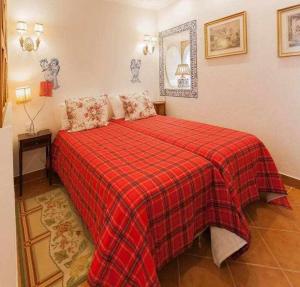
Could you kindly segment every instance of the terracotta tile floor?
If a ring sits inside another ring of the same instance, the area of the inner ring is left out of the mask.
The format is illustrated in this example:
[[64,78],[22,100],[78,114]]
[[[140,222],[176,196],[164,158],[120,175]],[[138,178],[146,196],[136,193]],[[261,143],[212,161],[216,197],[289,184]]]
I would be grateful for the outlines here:
[[[245,211],[248,218],[252,236],[251,246],[248,252],[246,253],[237,260],[229,260],[219,269],[214,265],[210,249],[210,238],[207,232],[203,235],[200,241],[196,240],[193,246],[182,255],[172,261],[159,272],[159,276],[162,287],[230,287],[296,287],[300,286],[300,190],[288,187],[289,197],[293,210],[287,210],[283,208],[269,205],[262,203],[256,203],[249,206]],[[24,196],[27,197],[48,191],[56,187],[50,187],[45,179],[41,179],[24,184]],[[85,282],[82,287],[89,286]]]

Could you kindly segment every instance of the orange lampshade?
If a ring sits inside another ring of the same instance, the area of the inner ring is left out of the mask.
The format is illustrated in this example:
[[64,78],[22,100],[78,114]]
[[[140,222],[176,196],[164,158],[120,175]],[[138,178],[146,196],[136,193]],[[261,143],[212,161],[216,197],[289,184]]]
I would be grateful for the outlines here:
[[44,82],[40,82],[40,96],[43,97],[52,97],[53,83],[48,81],[42,81]]

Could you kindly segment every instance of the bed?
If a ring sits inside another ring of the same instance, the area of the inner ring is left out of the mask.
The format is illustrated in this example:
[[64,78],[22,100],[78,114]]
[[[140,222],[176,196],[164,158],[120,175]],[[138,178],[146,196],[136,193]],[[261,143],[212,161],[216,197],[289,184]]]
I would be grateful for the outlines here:
[[155,116],[150,118],[133,121],[116,120],[115,123],[150,136],[179,147],[203,157],[212,163],[218,169],[224,180],[226,187],[230,190],[233,199],[237,208],[242,209],[250,203],[259,200],[262,196],[270,203],[290,207],[287,198],[287,193],[281,179],[275,164],[269,152],[263,143],[256,137],[247,133],[219,127],[211,125],[164,116]]
[[[196,236],[209,227],[214,228],[216,250],[225,237],[220,236],[219,230],[230,237],[227,242],[233,242],[238,253],[246,251],[250,238],[248,224],[242,211],[235,203],[236,199],[227,187],[219,170],[209,161],[195,153],[178,146],[145,134],[117,123],[110,123],[108,126],[91,130],[72,133],[60,130],[53,144],[53,168],[60,177],[82,218],[89,230],[95,244],[95,251],[89,273],[88,279],[91,286],[159,286],[157,271],[170,260],[181,253],[192,244]],[[155,116],[154,121],[161,118]]]

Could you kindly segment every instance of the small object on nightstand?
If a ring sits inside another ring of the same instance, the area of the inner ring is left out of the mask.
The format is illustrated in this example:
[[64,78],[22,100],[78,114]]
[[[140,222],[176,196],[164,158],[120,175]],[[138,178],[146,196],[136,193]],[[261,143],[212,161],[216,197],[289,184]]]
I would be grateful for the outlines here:
[[164,101],[154,101],[153,104],[157,114],[162,116],[166,116],[166,102]]
[[22,196],[23,190],[23,152],[36,149],[45,147],[46,149],[46,159],[47,165],[46,163],[47,176],[49,179],[49,183],[51,186],[52,182],[52,172],[51,149],[51,144],[52,134],[50,130],[41,130],[43,131],[39,131],[36,135],[24,134],[18,135],[19,147],[19,176],[20,192],[20,196]]

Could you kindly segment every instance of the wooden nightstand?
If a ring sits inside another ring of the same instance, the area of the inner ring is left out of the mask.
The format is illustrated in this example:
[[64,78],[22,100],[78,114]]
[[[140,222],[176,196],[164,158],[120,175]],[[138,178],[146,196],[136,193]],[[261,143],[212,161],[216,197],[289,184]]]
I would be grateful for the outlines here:
[[164,101],[157,101],[153,102],[153,104],[157,114],[159,115],[166,116],[166,102]]
[[51,149],[51,144],[52,134],[50,130],[43,130],[34,135],[24,134],[18,135],[19,147],[19,176],[20,192],[20,196],[22,196],[23,190],[23,152],[40,148],[46,147],[46,159],[47,165],[46,163],[47,176],[49,179],[49,183],[51,186],[52,182],[52,172]]

